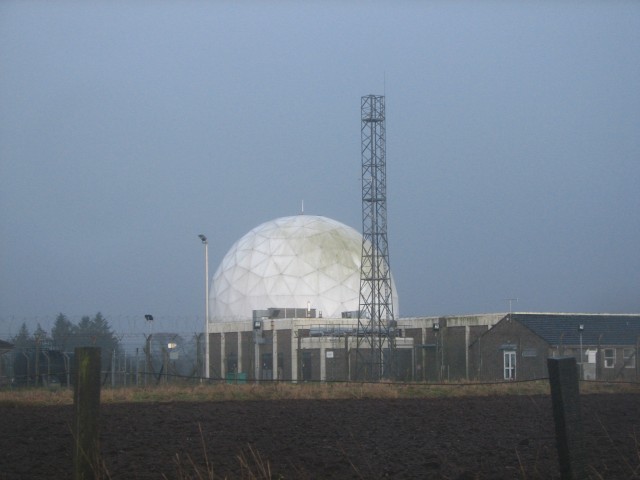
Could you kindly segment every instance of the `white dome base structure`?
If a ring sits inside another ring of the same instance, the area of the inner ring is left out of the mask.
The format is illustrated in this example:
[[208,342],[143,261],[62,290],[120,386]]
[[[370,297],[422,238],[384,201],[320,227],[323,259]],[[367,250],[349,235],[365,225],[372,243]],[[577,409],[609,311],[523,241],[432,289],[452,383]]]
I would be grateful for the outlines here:
[[[264,310],[270,308],[312,308],[325,318],[340,318],[343,312],[353,312],[359,310],[359,300],[362,235],[354,229],[334,220],[320,216],[297,215],[269,221],[253,229],[237,241],[225,256],[213,277],[210,293],[210,322],[215,323],[252,319],[253,310]],[[394,315],[398,316],[398,298],[393,284]]]

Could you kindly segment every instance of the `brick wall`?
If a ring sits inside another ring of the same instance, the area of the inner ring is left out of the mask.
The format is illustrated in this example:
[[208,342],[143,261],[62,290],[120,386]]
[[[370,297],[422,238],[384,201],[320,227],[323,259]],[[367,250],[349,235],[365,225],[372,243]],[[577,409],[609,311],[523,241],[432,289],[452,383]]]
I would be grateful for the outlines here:
[[470,349],[470,377],[475,380],[486,381],[504,380],[504,354],[506,350],[512,350],[516,352],[516,379],[521,380],[547,377],[546,361],[548,354],[549,346],[544,340],[516,321],[505,318],[474,342]]

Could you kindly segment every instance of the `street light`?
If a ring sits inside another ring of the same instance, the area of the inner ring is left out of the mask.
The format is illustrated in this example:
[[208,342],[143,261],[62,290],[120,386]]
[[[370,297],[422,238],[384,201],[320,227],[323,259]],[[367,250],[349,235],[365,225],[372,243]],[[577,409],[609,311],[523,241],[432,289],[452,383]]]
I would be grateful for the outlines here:
[[432,326],[435,337],[435,352],[436,374],[439,382],[442,378],[441,377],[442,366],[443,362],[439,362],[439,348],[439,336],[438,334],[440,330],[440,322],[436,323],[434,322]]
[[206,236],[202,234],[198,235],[204,245],[205,249],[205,329],[204,331],[205,335],[204,370],[204,377],[209,379],[209,337],[208,333],[209,303],[209,294],[208,255],[208,241]]
[[584,324],[579,324],[579,328],[580,348],[580,379],[582,379],[583,375],[583,336]]
[[518,298],[508,298],[504,300],[509,302],[509,313],[508,320],[511,321],[512,317],[512,302],[518,302]]
[[[151,343],[153,323],[154,317],[150,314],[145,314],[144,316],[148,326],[149,335],[146,337],[145,358],[145,370],[144,381],[146,387],[147,381],[148,374],[151,370]],[[140,367],[137,363],[136,368]]]

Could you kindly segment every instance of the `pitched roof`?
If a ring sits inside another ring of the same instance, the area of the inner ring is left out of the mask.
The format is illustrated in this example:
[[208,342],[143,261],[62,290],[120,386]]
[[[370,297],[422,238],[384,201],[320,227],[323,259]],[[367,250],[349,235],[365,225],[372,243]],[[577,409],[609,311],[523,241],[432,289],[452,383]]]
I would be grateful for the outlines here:
[[636,345],[640,336],[640,314],[592,314],[514,313],[511,318],[524,325],[551,345],[580,345],[580,325],[582,325],[582,345]]

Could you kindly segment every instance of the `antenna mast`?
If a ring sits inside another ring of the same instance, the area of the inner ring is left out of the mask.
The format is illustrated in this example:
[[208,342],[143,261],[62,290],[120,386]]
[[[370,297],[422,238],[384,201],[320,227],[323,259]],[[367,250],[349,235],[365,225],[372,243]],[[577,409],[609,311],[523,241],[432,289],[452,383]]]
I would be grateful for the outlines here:
[[395,377],[395,336],[397,323],[394,318],[387,231],[386,180],[385,96],[368,95],[361,98],[361,148],[362,170],[362,207],[363,235],[361,267],[355,376],[357,380],[376,380]]

